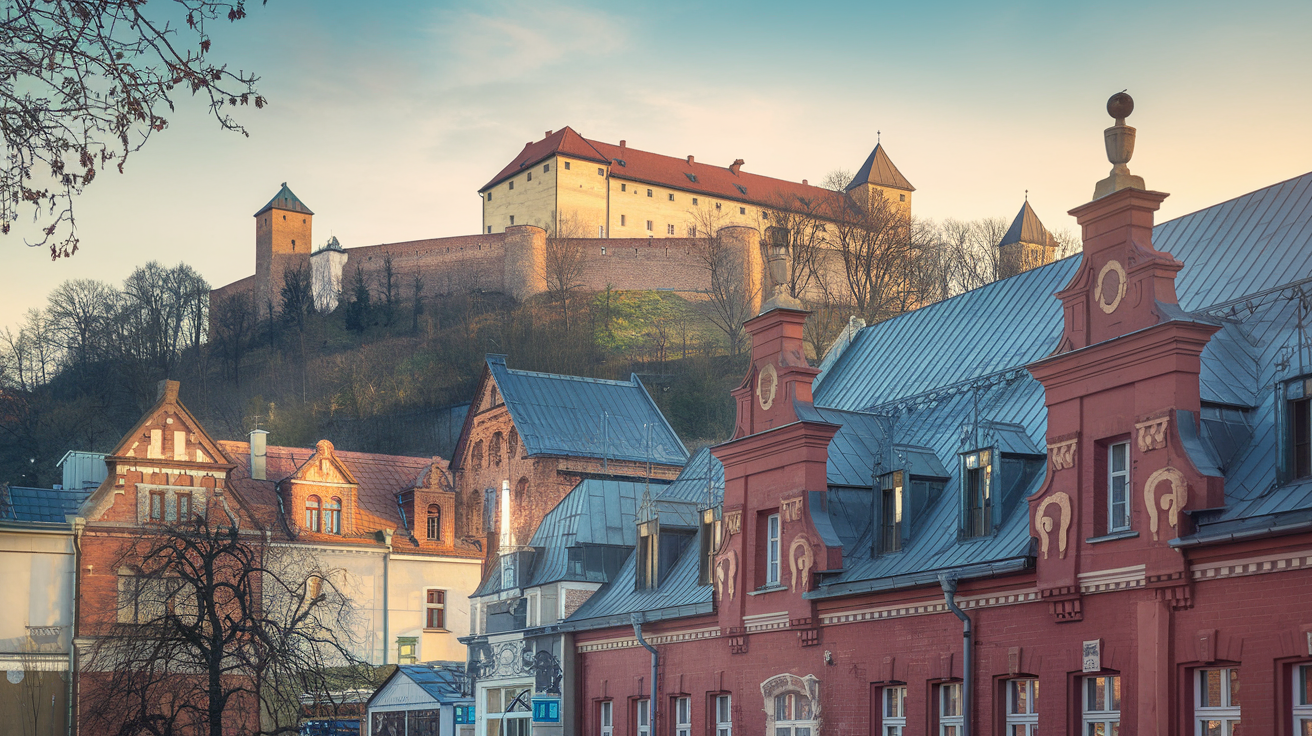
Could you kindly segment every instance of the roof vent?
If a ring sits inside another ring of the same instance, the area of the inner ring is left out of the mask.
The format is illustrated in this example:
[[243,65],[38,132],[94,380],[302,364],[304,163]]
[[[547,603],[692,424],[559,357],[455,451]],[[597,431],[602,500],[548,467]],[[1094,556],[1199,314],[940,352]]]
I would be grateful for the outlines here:
[[744,159],[737,159],[728,167],[733,174],[737,175],[744,163]]

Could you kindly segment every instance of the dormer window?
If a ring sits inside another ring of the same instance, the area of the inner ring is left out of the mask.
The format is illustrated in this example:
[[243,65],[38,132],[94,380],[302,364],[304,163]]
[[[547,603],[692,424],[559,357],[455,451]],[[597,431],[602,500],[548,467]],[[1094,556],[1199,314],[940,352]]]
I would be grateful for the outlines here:
[[638,524],[638,544],[636,565],[635,586],[638,590],[654,589],[658,583],[657,577],[659,552],[658,548],[659,538],[659,526],[658,521],[652,520]]
[[1287,460],[1288,476],[1290,480],[1312,477],[1312,378],[1303,378],[1286,385],[1287,400]]
[[325,509],[325,532],[341,535],[342,502],[340,498],[331,497]]
[[902,547],[902,536],[904,477],[902,470],[882,475],[880,479],[881,491],[881,551],[885,553],[898,552]]
[[780,561],[781,557],[780,542],[781,536],[780,517],[777,513],[769,516],[767,520],[766,549],[766,585],[771,587],[780,585]]
[[305,527],[307,531],[317,532],[321,531],[321,523],[322,503],[320,498],[316,495],[311,495],[306,499],[305,514]]
[[430,504],[427,508],[427,539],[434,541],[441,539],[441,507],[436,504]]
[[980,450],[963,455],[963,476],[962,483],[963,503],[962,528],[963,536],[968,538],[985,536],[991,533],[993,508],[992,495],[992,454],[990,450]]

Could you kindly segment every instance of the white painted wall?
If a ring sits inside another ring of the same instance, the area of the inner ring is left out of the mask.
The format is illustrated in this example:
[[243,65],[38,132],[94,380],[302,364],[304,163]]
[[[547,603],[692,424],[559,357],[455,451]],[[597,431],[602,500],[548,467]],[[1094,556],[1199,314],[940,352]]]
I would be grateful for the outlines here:
[[[39,651],[53,654],[68,653],[73,619],[72,607],[74,562],[73,534],[70,528],[55,532],[30,530],[17,525],[0,525],[0,589],[5,597],[5,605],[0,606],[0,669],[23,669],[18,655],[28,640],[28,627],[63,627],[56,642],[41,645]],[[53,657],[46,657],[53,666],[59,664]]]

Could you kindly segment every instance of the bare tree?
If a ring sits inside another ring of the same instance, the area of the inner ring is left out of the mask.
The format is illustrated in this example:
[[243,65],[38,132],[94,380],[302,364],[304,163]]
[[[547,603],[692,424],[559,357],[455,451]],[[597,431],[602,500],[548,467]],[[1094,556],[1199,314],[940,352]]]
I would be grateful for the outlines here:
[[851,182],[853,177],[852,173],[848,170],[843,168],[837,168],[826,174],[821,180],[820,187],[837,192],[843,192]]
[[549,297],[560,305],[566,331],[570,330],[569,313],[569,302],[574,293],[584,286],[583,278],[586,262],[585,224],[575,212],[557,216],[555,226],[547,235],[543,263],[543,272]]
[[356,655],[361,643],[353,640],[355,610],[337,585],[342,572],[320,568],[314,558],[292,546],[267,544],[263,535],[228,524],[210,524],[200,516],[128,542],[116,565],[120,572],[116,620],[84,627],[90,640],[84,674],[89,729],[121,736],[242,733],[272,734],[297,733],[301,695],[331,710],[336,691],[373,684],[371,671]]
[[1063,228],[1059,230],[1051,233],[1058,244],[1055,259],[1062,259],[1080,253],[1083,248],[1082,236],[1069,228]]
[[100,357],[103,339],[108,334],[108,322],[112,320],[119,292],[111,285],[93,279],[78,279],[64,282],[49,295],[47,312],[71,362],[83,367]]
[[775,197],[770,208],[765,213],[765,240],[772,244],[786,245],[791,255],[792,265],[788,287],[788,295],[801,299],[805,297],[809,286],[817,277],[817,270],[822,267],[825,250],[828,246],[829,223],[825,216],[835,208],[841,195],[804,196],[786,193]]
[[831,211],[832,234],[830,241],[837,252],[850,300],[857,313],[870,322],[876,322],[906,310],[908,304],[915,305],[914,285],[911,281],[908,265],[916,255],[910,231],[910,218],[902,209],[876,190],[864,197],[841,199]]
[[[78,248],[72,202],[108,163],[122,172],[130,154],[142,148],[152,133],[166,129],[178,90],[207,99],[211,114],[223,129],[246,133],[229,113],[231,107],[249,104],[262,108],[266,101],[255,92],[255,75],[232,71],[211,55],[211,39],[205,27],[222,17],[234,22],[246,16],[245,1],[176,0],[177,5],[160,9],[125,0],[92,3],[15,0],[7,4],[0,18],[0,123],[7,154],[0,170],[0,233],[8,233],[21,205],[29,205],[42,237],[31,245],[48,246],[53,259],[73,254]],[[168,21],[172,14],[185,18],[186,27]]]
[[697,234],[694,248],[699,264],[707,275],[706,297],[701,305],[705,318],[725,334],[731,354],[736,356],[742,348],[745,336],[743,322],[752,316],[752,308],[759,291],[749,272],[751,261],[738,243],[732,242],[722,235],[723,217],[718,210],[705,206],[690,213]]
[[233,382],[238,387],[241,382],[240,366],[248,345],[255,331],[258,318],[253,300],[249,292],[238,291],[217,299],[211,310],[211,330],[213,337],[213,345],[219,350]]

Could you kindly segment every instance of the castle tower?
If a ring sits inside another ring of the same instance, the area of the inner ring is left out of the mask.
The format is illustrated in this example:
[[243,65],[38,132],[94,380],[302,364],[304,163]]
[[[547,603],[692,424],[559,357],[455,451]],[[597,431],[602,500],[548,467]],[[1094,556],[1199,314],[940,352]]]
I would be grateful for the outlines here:
[[997,245],[999,251],[998,278],[1006,278],[1052,262],[1058,246],[1056,239],[1043,225],[1026,199],[1022,207],[1006,233]]
[[308,265],[311,248],[312,213],[283,182],[277,194],[254,215],[256,222],[256,267],[254,296],[260,309],[266,311],[271,303],[274,311],[279,310],[279,297],[285,271],[299,264]]
[[909,215],[911,210],[913,186],[901,173],[893,163],[880,143],[875,147],[846,188],[845,191],[859,201],[869,202],[876,193],[882,194],[886,200],[903,208],[904,212]]

